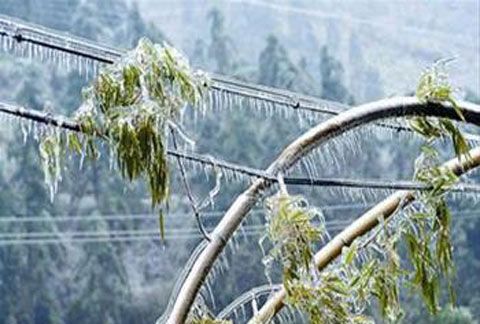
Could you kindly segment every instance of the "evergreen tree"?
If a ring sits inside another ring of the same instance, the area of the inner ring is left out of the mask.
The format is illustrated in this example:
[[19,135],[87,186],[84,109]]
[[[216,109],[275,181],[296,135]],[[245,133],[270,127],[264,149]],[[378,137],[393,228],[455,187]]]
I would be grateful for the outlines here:
[[201,39],[197,39],[194,46],[192,57],[192,64],[197,67],[204,68],[205,68],[207,63],[206,52],[206,47],[205,42]]
[[267,44],[265,49],[261,53],[259,59],[259,77],[258,79],[259,83],[269,85],[275,87],[280,87],[289,89],[292,88],[296,72],[296,69],[288,57],[286,51],[282,45],[280,45],[278,40],[275,36],[271,35],[267,39]]
[[138,41],[141,37],[146,37],[150,39],[154,42],[160,43],[166,38],[163,34],[155,25],[146,23],[141,16],[139,10],[138,5],[135,1],[127,11],[127,15],[124,34],[123,39],[119,39],[120,43],[125,43],[129,48],[133,48],[137,45]]
[[221,12],[217,9],[214,9],[209,12],[208,17],[211,21],[210,32],[211,41],[208,50],[209,55],[212,59],[212,70],[219,73],[224,74],[233,73],[235,66],[233,58],[234,48],[232,40],[226,34],[224,23],[224,18]]
[[[78,287],[80,293],[68,310],[66,317],[66,323],[90,323],[95,324],[129,322],[135,321],[129,309],[132,302],[131,294],[124,266],[122,261],[119,257],[119,253],[112,244],[90,244],[85,246],[84,255],[77,264],[78,267],[75,274],[74,281]],[[88,227],[91,229],[98,230],[102,227],[105,231],[109,228],[105,223],[103,226]]]
[[265,49],[260,53],[258,68],[259,73],[258,80],[259,83],[275,87],[287,89],[307,94],[314,94],[317,92],[315,88],[315,83],[307,68],[308,64],[305,58],[301,59],[298,65],[295,65],[290,59],[286,49],[281,45],[278,39],[275,36],[271,35],[267,38],[267,43]]
[[322,97],[329,100],[337,101],[350,104],[353,103],[353,97],[349,93],[343,83],[343,75],[344,71],[342,66],[340,62],[330,55],[326,46],[323,46],[321,50],[320,59],[320,68],[322,92]]

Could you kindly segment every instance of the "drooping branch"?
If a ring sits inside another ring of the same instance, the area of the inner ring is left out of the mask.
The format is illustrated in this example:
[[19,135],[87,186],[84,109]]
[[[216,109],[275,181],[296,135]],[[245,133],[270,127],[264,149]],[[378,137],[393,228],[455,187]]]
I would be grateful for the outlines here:
[[[355,239],[364,235],[377,226],[381,217],[387,219],[393,215],[399,208],[403,208],[414,201],[415,197],[414,193],[410,191],[400,191],[391,195],[375,206],[358,218],[330,241],[319,251],[315,254],[314,263],[318,270],[322,270],[340,255],[344,247],[348,247]],[[284,305],[283,301],[286,297],[286,291],[283,287],[279,291],[274,294],[262,307],[251,322],[258,323],[265,323],[281,310]],[[480,166],[480,147],[470,150],[470,159],[465,158],[461,159],[455,158],[445,163],[442,167],[450,170],[458,176]]]
[[[185,168],[181,159],[177,157],[177,163],[180,171],[180,175],[182,180],[187,197],[191,206],[192,211],[194,214],[199,230],[203,236],[207,241],[210,241],[209,235],[202,222],[201,216],[197,206],[197,203],[194,198],[191,189],[190,185],[188,181]],[[174,130],[170,128],[172,139],[172,143],[175,150],[178,149]]]
[[[362,125],[383,119],[397,117],[421,116],[440,117],[455,120],[461,120],[450,104],[436,103],[423,103],[413,97],[398,97],[379,101],[353,108],[324,122],[309,130],[289,145],[270,166],[266,171],[270,176],[276,176],[281,173],[283,174],[304,156],[327,141]],[[254,182],[247,190],[237,197],[211,235],[212,240],[201,253],[193,266],[180,291],[167,322],[171,324],[184,322],[193,304],[203,282],[212,268],[214,263],[241,222],[252,208],[258,199],[261,192],[271,186],[271,182],[260,179]],[[459,105],[463,112],[466,122],[480,126],[480,106],[460,101]]]

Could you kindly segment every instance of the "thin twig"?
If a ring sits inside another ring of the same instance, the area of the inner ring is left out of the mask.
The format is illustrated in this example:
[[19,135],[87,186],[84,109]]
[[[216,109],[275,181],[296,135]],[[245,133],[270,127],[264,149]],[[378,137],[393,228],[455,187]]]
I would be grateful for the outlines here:
[[[191,207],[196,219],[198,227],[203,236],[207,241],[211,241],[210,235],[204,227],[201,218],[201,216],[197,208],[196,202],[194,198],[188,181],[186,175],[185,166],[184,168],[183,161],[178,157],[176,157],[177,163],[179,167],[181,176],[185,191],[189,200]],[[170,130],[172,138],[172,144],[175,150],[178,150],[174,129],[170,127]]]

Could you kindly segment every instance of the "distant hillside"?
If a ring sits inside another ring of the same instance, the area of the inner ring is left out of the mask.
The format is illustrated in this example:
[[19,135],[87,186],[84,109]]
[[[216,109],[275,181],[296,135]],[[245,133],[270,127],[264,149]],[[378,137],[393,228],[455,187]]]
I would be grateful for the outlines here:
[[[151,0],[139,0],[141,13],[160,28],[178,46],[191,53],[195,39],[208,37],[207,12],[213,7],[219,8],[225,15],[228,31],[234,40],[238,51],[246,62],[255,62],[268,34],[273,33],[288,47],[292,56],[296,58],[305,57],[314,70],[321,45],[328,44],[345,66],[348,87],[353,91],[358,101],[365,101],[382,95],[386,96],[410,92],[423,68],[437,59],[455,56],[459,58],[452,68],[452,76],[458,86],[480,93],[480,11],[479,2],[474,0],[450,1],[336,1],[262,0],[226,0],[222,1],[190,0],[165,1]],[[378,83],[384,87],[382,92],[372,90]]]

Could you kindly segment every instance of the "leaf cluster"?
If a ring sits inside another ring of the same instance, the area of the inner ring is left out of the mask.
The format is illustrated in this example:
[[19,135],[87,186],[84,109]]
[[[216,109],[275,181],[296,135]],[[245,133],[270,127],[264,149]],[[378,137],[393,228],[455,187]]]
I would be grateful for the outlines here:
[[111,151],[116,157],[118,167],[122,176],[131,181],[142,178],[148,182],[153,207],[165,201],[168,196],[169,172],[166,153],[168,126],[175,123],[186,105],[196,106],[201,99],[208,81],[203,74],[193,71],[181,54],[167,44],[160,45],[151,43],[148,39],[141,39],[137,47],[118,62],[104,69],[91,85],[83,90],[83,103],[75,114],[75,119],[79,124],[84,135],[70,134],[65,140],[49,136],[44,138],[40,146],[41,154],[45,166],[47,183],[59,181],[61,155],[70,150],[92,158],[99,157],[96,140],[100,137],[109,144]]
[[[435,165],[431,166],[426,165],[416,171],[416,179],[430,186],[431,190],[421,193],[419,199],[424,205],[423,211],[413,213],[410,217],[410,225],[404,233],[409,253],[409,258],[413,268],[413,273],[410,280],[412,287],[420,290],[428,310],[435,314],[439,308],[439,295],[442,278],[446,279],[450,292],[451,302],[454,303],[454,295],[451,286],[451,277],[454,272],[453,255],[453,248],[450,235],[451,229],[451,214],[444,194],[459,178],[450,171]],[[430,146],[423,154],[438,155]]]
[[[456,101],[453,94],[453,88],[448,80],[448,75],[446,71],[446,61],[439,61],[432,67],[426,70],[421,76],[417,87],[416,94],[417,98],[423,102],[445,102],[450,103],[461,120],[465,120],[463,113]],[[423,117],[415,117],[410,120],[410,125],[413,130],[425,138],[428,142],[432,142],[433,140],[445,137],[450,137],[456,155],[467,154],[469,150],[469,146],[467,141],[458,128],[452,121],[444,118],[434,119]]]
[[[451,140],[455,153],[459,158],[464,154],[468,160],[469,146],[461,132],[451,121],[444,119],[434,121],[423,118],[416,118],[411,123],[414,130],[425,138],[426,142],[422,147],[421,156],[417,159],[414,178],[430,187],[430,190],[418,194],[418,199],[423,205],[423,210],[412,214],[409,218],[409,224],[404,234],[409,253],[409,259],[413,269],[410,275],[410,284],[414,289],[419,290],[429,311],[434,314],[439,310],[439,297],[442,280],[446,281],[450,294],[450,301],[454,304],[455,297],[451,281],[454,273],[453,250],[451,239],[451,213],[444,194],[458,181],[458,177],[451,171],[439,166],[439,154],[433,143],[435,139],[448,136]],[[444,64],[440,63],[427,71],[421,78],[417,90],[417,97],[423,101],[450,102],[460,117],[464,121],[463,113],[459,108],[452,94],[452,88],[444,71]]]
[[274,259],[280,261],[283,267],[283,279],[285,284],[292,280],[303,278],[309,275],[309,271],[314,253],[314,243],[322,239],[325,233],[325,227],[321,225],[322,221],[318,227],[313,224],[314,219],[322,220],[322,218],[318,211],[312,208],[309,208],[307,203],[301,196],[290,196],[283,194],[270,198],[266,205],[269,207],[269,223],[267,231],[268,237],[273,246],[269,254]]
[[[451,171],[439,166],[439,153],[433,145],[433,141],[449,136],[458,157],[462,155],[468,156],[469,146],[461,132],[450,120],[419,117],[410,121],[411,127],[427,141],[422,147],[421,154],[415,164],[415,179],[427,185],[427,190],[418,195],[417,199],[423,206],[422,211],[413,213],[396,224],[391,234],[389,230],[390,226],[380,218],[381,228],[375,235],[372,241],[368,240],[360,247],[358,239],[342,251],[342,260],[333,266],[319,272],[312,268],[312,242],[319,238],[319,233],[311,227],[309,213],[300,208],[287,195],[276,200],[276,212],[271,219],[269,227],[269,236],[274,244],[271,254],[282,261],[284,268],[284,283],[287,293],[286,303],[307,313],[312,323],[358,323],[371,321],[362,315],[371,302],[372,296],[376,299],[382,315],[387,321],[398,321],[403,315],[399,297],[400,283],[407,282],[413,290],[420,293],[429,311],[435,314],[439,309],[440,290],[443,280],[447,281],[452,303],[455,299],[450,279],[454,272],[451,236],[451,214],[444,194],[458,181],[458,177]],[[440,65],[436,65],[421,77],[417,90],[419,100],[427,102],[449,102],[462,120],[463,115],[452,95],[452,88]],[[402,264],[398,249],[399,241],[405,241],[408,249],[408,267]]]

